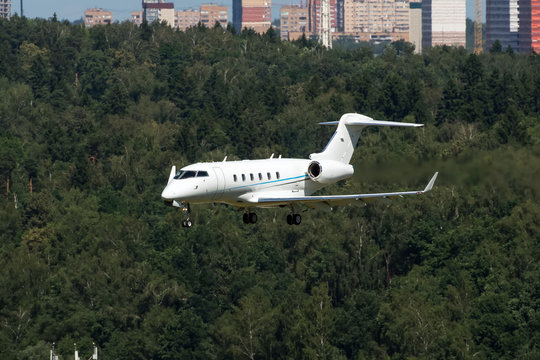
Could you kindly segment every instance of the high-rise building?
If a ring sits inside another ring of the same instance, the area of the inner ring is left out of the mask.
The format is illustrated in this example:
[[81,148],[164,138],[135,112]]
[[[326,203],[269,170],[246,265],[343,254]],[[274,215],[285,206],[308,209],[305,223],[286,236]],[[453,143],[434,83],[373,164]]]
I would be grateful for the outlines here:
[[265,33],[271,26],[271,0],[233,0],[233,24],[237,31],[239,32],[245,28],[249,28],[259,33]]
[[410,6],[409,15],[409,40],[415,47],[415,53],[422,53],[422,7],[421,0],[415,2],[411,1],[409,5]]
[[486,0],[486,50],[490,50],[497,39],[500,43],[504,51],[509,45],[514,51],[518,51],[522,53],[530,53],[531,50],[540,51],[540,0]]
[[232,1],[233,15],[233,25],[235,28],[237,32],[241,32],[242,28],[242,0],[234,0]]
[[530,53],[531,49],[532,41],[532,0],[519,0],[519,6],[518,10],[519,12],[518,17],[519,21],[518,40],[518,44],[519,52],[524,53]]
[[165,21],[169,26],[174,27],[175,23],[174,19],[175,15],[174,10],[174,4],[166,2],[163,0],[143,0],[143,21],[147,21],[149,23],[156,21]]
[[531,47],[535,52],[540,53],[540,0],[531,0]]
[[134,11],[136,12],[131,12],[131,22],[135,24],[136,25],[141,25],[143,21],[143,12],[141,11]]
[[216,23],[216,22],[220,24],[223,28],[226,28],[228,23],[228,10],[227,6],[221,6],[213,4],[202,4],[200,8],[200,22],[204,25],[208,27],[213,27]]
[[336,27],[336,31],[339,32],[344,32],[345,10],[344,3],[345,5],[345,0],[336,0],[336,20],[337,22]]
[[84,14],[84,23],[87,28],[97,25],[102,25],[111,24],[113,20],[113,15],[111,11],[106,11],[100,8],[94,9],[87,9]]
[[[321,20],[322,0],[307,0],[308,15],[309,27],[309,31],[315,34],[320,32],[321,24]],[[336,0],[329,0],[330,20],[330,32],[336,32],[338,23],[337,18],[337,7]],[[346,15],[346,8],[345,13]]]
[[11,0],[0,0],[0,17],[7,18],[9,19],[11,16]]
[[176,11],[175,14],[175,28],[184,31],[190,28],[195,26],[199,23],[200,19],[201,11],[192,9],[186,9],[188,10]]
[[465,47],[466,43],[466,0],[424,0],[422,3],[422,48],[440,45],[461,46]]
[[519,51],[523,53],[530,53],[531,51],[540,52],[540,0],[519,0],[519,26],[518,37]]
[[299,38],[307,32],[308,26],[308,15],[307,8],[296,6],[285,6],[280,8],[280,35],[282,40],[295,40]]
[[504,50],[509,46],[515,51],[523,53],[529,53],[533,50],[536,52],[540,51],[540,0],[486,0],[486,50],[490,49],[495,41],[498,40]]
[[518,8],[518,0],[486,0],[486,50],[489,50],[495,41],[498,40],[501,44],[503,48],[512,47],[516,52],[518,49],[518,33],[519,29]]
[[344,32],[348,34],[363,35],[362,38],[370,39],[369,36],[374,35],[379,38],[382,35],[386,38],[393,40],[404,39],[408,40],[409,36],[409,2],[406,0],[345,0],[345,11]]
[[407,35],[409,31],[410,11],[410,5],[408,0],[397,0],[388,8],[384,9],[386,14],[390,11],[389,15],[383,15],[388,16],[391,20],[393,15],[393,29],[392,29],[394,33],[407,33]]

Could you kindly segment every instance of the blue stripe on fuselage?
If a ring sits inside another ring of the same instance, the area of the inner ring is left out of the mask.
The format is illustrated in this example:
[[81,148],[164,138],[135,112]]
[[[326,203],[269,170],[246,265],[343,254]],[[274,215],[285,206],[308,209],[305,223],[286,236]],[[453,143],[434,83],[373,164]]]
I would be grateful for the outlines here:
[[308,176],[306,175],[302,175],[300,176],[292,177],[283,179],[268,181],[263,182],[259,183],[252,184],[239,186],[230,188],[229,189],[225,189],[225,191],[230,191],[247,187],[257,186],[267,184],[273,183],[280,182],[297,179],[304,178],[308,178]]

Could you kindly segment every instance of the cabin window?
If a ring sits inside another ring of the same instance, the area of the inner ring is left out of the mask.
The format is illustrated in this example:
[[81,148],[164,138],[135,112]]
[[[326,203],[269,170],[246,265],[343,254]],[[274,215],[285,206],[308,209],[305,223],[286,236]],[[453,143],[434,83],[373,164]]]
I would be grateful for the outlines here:
[[233,178],[234,182],[237,182],[238,178],[237,180],[237,175],[235,174],[234,173]]
[[271,180],[271,175],[269,171],[267,174],[267,179],[270,180]]
[[254,181],[254,176],[251,172],[250,174],[250,180],[253,181]]
[[242,180],[244,183],[246,179],[245,174],[240,175],[242,176]]
[[263,177],[261,173],[258,173],[259,180],[261,180],[262,182]]
[[280,173],[278,172],[276,172],[276,179],[278,179],[279,181],[280,177]]
[[207,171],[198,171],[196,177],[207,177],[209,176]]

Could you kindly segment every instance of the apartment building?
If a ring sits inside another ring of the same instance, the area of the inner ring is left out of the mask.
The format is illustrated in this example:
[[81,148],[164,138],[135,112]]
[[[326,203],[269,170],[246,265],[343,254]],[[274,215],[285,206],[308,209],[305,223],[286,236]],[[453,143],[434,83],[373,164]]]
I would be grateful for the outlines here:
[[259,33],[265,33],[271,26],[271,0],[233,0],[233,24],[237,31],[241,31],[245,28],[249,28]]
[[130,18],[132,23],[133,23],[140,26],[142,24],[143,20],[143,11],[134,11],[136,12],[131,12],[131,16]]
[[174,27],[175,23],[175,17],[174,4],[166,2],[162,0],[143,0],[143,21],[147,21],[149,23],[156,21],[165,21],[169,26]]
[[228,10],[227,6],[222,6],[214,4],[202,4],[200,8],[200,22],[204,25],[208,27],[213,27],[216,23],[216,22],[220,24],[223,28],[226,28],[228,23]]
[[409,36],[409,1],[405,0],[344,0],[345,17],[344,22],[344,34],[361,35],[372,34],[392,40],[396,40],[403,39],[408,40]]
[[11,16],[11,10],[12,12],[11,6],[12,8],[11,0],[0,0],[0,17],[7,18],[9,19]]
[[309,25],[308,22],[308,12],[307,8],[302,8],[298,6],[285,6],[280,8],[280,36],[282,40],[295,40],[299,38],[304,34],[308,32]]
[[94,9],[87,9],[84,14],[84,23],[87,28],[97,25],[105,25],[113,23],[113,15],[111,11],[106,11],[100,8],[96,8]]
[[185,32],[189,28],[197,26],[200,21],[200,10],[188,9],[175,12],[175,28]]
[[422,48],[439,45],[460,46],[466,47],[466,0],[424,0],[422,3]]

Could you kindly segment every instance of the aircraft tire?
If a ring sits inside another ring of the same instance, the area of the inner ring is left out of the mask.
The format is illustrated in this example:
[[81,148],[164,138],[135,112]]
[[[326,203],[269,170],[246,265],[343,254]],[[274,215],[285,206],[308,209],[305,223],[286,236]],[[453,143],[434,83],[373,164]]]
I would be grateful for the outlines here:
[[248,213],[244,213],[243,216],[243,220],[244,224],[249,224],[250,222],[249,214]]
[[187,219],[189,220],[183,220],[182,223],[182,227],[187,228],[191,228],[193,224],[191,220]]
[[287,217],[287,223],[288,225],[292,225],[293,223],[293,216],[292,214],[288,214]]
[[258,218],[256,213],[250,213],[249,216],[249,221],[251,224],[255,224],[256,223]]
[[301,221],[301,215],[299,214],[295,214],[293,215],[292,216],[294,225],[300,225]]

